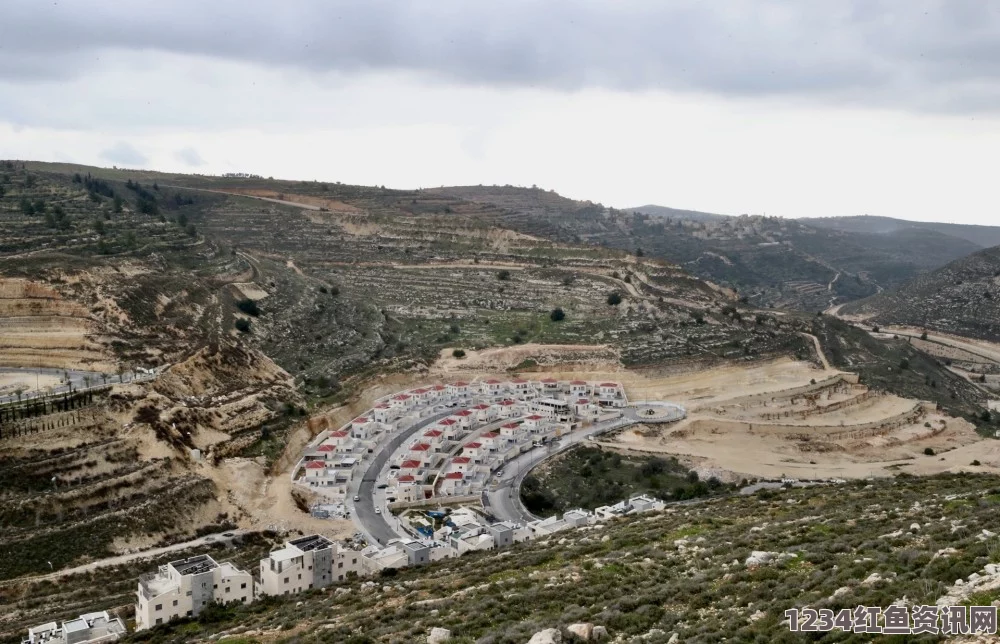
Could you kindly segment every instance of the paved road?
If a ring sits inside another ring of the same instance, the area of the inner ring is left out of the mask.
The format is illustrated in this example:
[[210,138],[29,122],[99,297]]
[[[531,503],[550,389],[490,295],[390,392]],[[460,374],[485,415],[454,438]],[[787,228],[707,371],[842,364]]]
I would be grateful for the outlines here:
[[387,465],[390,458],[402,444],[415,434],[429,425],[455,413],[456,409],[449,409],[445,412],[430,416],[401,431],[387,442],[380,445],[365,470],[362,478],[350,486],[349,494],[360,496],[359,502],[353,504],[355,522],[360,524],[364,532],[382,546],[393,538],[398,538],[406,535],[401,535],[391,528],[384,515],[374,512],[377,503],[385,512],[383,493],[376,499],[376,483],[382,471]]
[[525,509],[520,501],[519,490],[525,476],[536,466],[543,461],[583,442],[592,436],[640,422],[633,409],[626,407],[624,417],[598,423],[586,428],[574,431],[547,445],[538,447],[522,454],[504,465],[503,473],[497,485],[484,492],[484,506],[488,506],[488,511],[499,519],[523,523],[538,519]]
[[167,553],[220,543],[228,544],[247,533],[247,530],[236,529],[223,533],[219,533],[208,535],[192,540],[163,547],[102,559],[79,566],[64,569],[43,575],[17,578],[0,582],[0,586],[9,583],[22,583],[26,581],[33,581],[52,580],[75,574],[87,572],[100,568],[119,565],[138,560],[157,558]]

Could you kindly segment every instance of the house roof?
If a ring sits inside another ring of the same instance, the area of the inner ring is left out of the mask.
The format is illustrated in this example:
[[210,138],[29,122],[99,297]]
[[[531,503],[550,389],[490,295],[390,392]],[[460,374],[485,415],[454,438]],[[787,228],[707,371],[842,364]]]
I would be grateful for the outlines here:
[[503,406],[510,406],[515,404],[513,400],[504,400],[499,403],[499,404]]
[[440,430],[432,429],[425,432],[424,436],[431,437],[439,437],[444,433]]
[[416,469],[420,467],[420,462],[416,460],[404,460],[401,465],[401,469]]
[[408,400],[411,396],[407,394],[399,394],[395,396],[394,395],[393,400],[397,400],[401,401],[404,400]]
[[405,475],[398,477],[397,481],[400,482],[413,482],[415,481],[415,477],[411,475]]
[[527,382],[526,380],[518,378],[513,380],[512,383],[517,384],[526,384]]
[[611,388],[618,388],[620,384],[610,382],[600,383],[600,387]]
[[458,423],[454,420],[450,418],[446,418],[438,422],[439,425],[446,426],[450,426]]
[[454,383],[450,383],[449,387],[450,386],[455,387],[467,387],[469,383],[464,381],[458,381]]
[[428,392],[428,390],[424,388],[420,388],[418,389],[413,390],[409,393],[418,395],[420,394],[424,394]]
[[590,404],[591,401],[588,399],[578,399],[577,402],[577,404]]
[[411,447],[411,451],[429,451],[431,447],[428,443],[419,443]]
[[348,432],[345,430],[337,430],[339,431],[332,432],[329,437],[338,438],[343,438],[348,436]]
[[459,464],[467,464],[472,460],[468,457],[463,456],[459,456],[452,459],[452,463]]
[[387,409],[388,407],[389,406],[385,403],[380,403],[373,408],[378,409]]
[[534,414],[529,416],[528,416],[524,419],[526,420],[530,420],[535,421],[543,419],[543,416],[537,415],[538,414]]
[[460,480],[463,478],[463,474],[460,472],[452,472],[445,475],[445,479],[452,480]]
[[310,461],[304,466],[308,469],[325,469],[326,465],[321,461]]
[[489,409],[490,405],[482,403],[472,407],[472,409],[481,410],[485,410]]
[[486,384],[490,385],[501,384],[501,381],[496,379],[490,379],[485,381]]
[[472,413],[469,409],[465,409],[455,413],[454,415],[462,417],[466,417],[471,415]]
[[472,442],[465,445],[466,448],[477,449],[482,447],[482,444],[479,442]]
[[572,385],[585,385],[588,384],[584,381],[579,380],[575,380],[570,383]]
[[481,438],[494,438],[498,437],[498,433],[496,432],[490,431],[492,432],[487,432],[481,435]]
[[520,427],[520,424],[515,422],[511,422],[513,423],[509,423],[502,425],[502,428],[513,429]]
[[369,422],[369,418],[361,416],[363,417],[361,417],[355,418],[353,422],[356,423],[365,423]]
[[431,390],[437,391],[441,391],[445,390],[445,386],[439,384],[431,387]]
[[322,452],[329,452],[336,451],[336,447],[332,445],[326,444],[321,444],[317,449],[317,451]]

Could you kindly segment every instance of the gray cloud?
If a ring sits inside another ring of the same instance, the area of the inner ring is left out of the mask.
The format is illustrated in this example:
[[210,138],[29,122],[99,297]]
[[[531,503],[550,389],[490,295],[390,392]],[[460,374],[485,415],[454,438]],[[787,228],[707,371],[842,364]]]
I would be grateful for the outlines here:
[[206,56],[318,72],[411,71],[454,83],[577,89],[599,87],[621,90],[682,90],[722,95],[802,97],[833,103],[899,107],[916,111],[993,111],[1000,103],[1000,4],[970,0],[846,0],[842,2],[703,0],[608,2],[601,0],[508,0],[492,3],[469,3],[462,0],[285,0],[279,9],[259,0],[178,1],[167,3],[138,0],[123,8],[119,2],[40,3],[35,0],[7,0],[0,25],[0,77],[19,82],[84,74],[104,56],[123,51],[155,51]]
[[197,167],[205,164],[204,160],[196,149],[192,147],[186,147],[175,152],[175,157],[180,161],[188,166]]
[[142,153],[129,143],[122,141],[118,141],[115,145],[100,152],[100,157],[105,160],[116,164],[128,166],[142,166],[148,161],[148,157]]

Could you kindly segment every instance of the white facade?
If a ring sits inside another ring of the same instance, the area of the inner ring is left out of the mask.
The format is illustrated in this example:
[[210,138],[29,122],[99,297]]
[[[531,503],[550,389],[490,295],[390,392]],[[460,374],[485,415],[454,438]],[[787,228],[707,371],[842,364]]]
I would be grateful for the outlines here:
[[228,561],[220,564],[208,555],[200,555],[161,566],[158,572],[140,576],[135,607],[136,630],[144,630],[179,617],[196,617],[205,606],[212,602],[229,603],[234,602],[247,603],[253,600],[254,581],[250,573],[240,570]]
[[28,636],[22,640],[23,644],[93,644],[117,641],[128,633],[122,620],[116,617],[112,618],[107,611],[82,614],[79,618],[63,622],[62,625],[52,622],[28,629]]
[[359,552],[346,549],[320,535],[311,535],[286,542],[285,546],[260,561],[261,593],[267,595],[285,595],[294,594],[313,588],[323,588],[333,583],[345,580],[349,572],[362,573],[361,556]]

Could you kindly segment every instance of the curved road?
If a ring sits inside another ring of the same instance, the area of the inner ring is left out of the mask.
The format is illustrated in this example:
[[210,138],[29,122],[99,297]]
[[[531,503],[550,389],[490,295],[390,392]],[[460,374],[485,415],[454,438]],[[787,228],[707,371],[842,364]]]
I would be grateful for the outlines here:
[[380,446],[372,461],[365,470],[362,478],[355,489],[353,483],[350,487],[350,494],[359,496],[360,500],[354,504],[354,516],[357,522],[360,522],[364,529],[378,544],[383,545],[392,539],[403,536],[391,528],[384,515],[375,513],[376,501],[375,486],[378,478],[392,456],[404,442],[420,430],[455,413],[453,408],[442,413],[430,416],[403,430],[389,441]]

